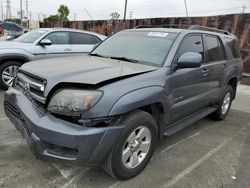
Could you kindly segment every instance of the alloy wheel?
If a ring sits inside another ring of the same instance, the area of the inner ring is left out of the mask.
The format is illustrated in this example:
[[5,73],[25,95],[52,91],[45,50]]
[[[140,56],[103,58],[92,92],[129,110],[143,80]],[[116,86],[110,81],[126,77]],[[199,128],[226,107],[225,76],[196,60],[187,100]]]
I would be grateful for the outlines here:
[[122,152],[122,162],[125,167],[129,169],[132,169],[136,167],[142,163],[146,157],[149,151],[151,144],[151,134],[150,130],[146,127],[145,126],[141,126],[141,127],[136,128],[128,137],[124,145]]

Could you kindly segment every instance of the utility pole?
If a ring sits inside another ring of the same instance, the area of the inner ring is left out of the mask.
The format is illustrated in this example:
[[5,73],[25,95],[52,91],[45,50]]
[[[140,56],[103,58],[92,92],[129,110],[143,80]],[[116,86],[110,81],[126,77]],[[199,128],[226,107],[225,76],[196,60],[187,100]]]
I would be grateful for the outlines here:
[[130,11],[130,21],[133,17],[133,13],[135,12]]
[[242,7],[243,11],[242,9],[242,14],[244,14],[245,13],[246,5],[243,5]]
[[12,18],[11,11],[10,0],[6,0],[6,19],[10,18],[11,19]]
[[127,7],[127,0],[125,0],[124,15],[124,22],[126,19]]
[[84,8],[85,11],[92,21],[93,21],[93,18],[90,14],[86,8]]
[[27,24],[28,29],[29,27],[29,13],[28,4],[28,0],[26,0],[26,10]]
[[188,10],[186,0],[184,0],[186,13],[186,16],[189,17],[188,12]]
[[26,5],[25,9],[26,7],[26,16],[28,21],[29,17],[29,11],[28,4],[28,0],[26,0],[25,4],[26,2],[25,6]]
[[1,0],[1,20],[4,21],[4,17],[3,6],[3,2]]
[[23,13],[22,4],[22,0],[20,0],[20,17],[21,23],[21,27],[23,27]]
[[76,13],[74,13],[74,21],[76,21]]

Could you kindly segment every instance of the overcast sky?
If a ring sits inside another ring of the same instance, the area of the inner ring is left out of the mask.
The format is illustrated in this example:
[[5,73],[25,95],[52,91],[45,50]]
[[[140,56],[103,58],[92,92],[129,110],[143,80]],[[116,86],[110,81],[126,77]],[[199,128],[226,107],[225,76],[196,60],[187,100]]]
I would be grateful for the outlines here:
[[[84,10],[87,9],[88,11],[95,20],[102,19],[110,19],[110,12],[117,12],[123,17],[124,8],[125,0],[28,0],[29,5],[29,9],[32,13],[32,19],[38,19],[38,13],[41,19],[45,16],[52,14],[56,14],[58,8],[62,3],[68,6],[70,10],[70,20],[74,20],[74,15],[76,16],[76,20],[89,20],[90,18]],[[130,12],[132,12],[132,18],[166,17],[179,17],[186,16],[184,0],[128,0],[127,18],[131,17],[130,16]],[[188,9],[189,16],[202,16],[224,14],[238,13],[242,13],[243,9],[243,6],[245,6],[245,12],[250,13],[250,0],[186,0]],[[11,0],[11,6],[12,16],[17,16],[17,12],[20,7],[20,0]],[[4,5],[4,11],[6,4],[6,0],[1,0]],[[23,8],[25,9],[25,0],[23,0]]]

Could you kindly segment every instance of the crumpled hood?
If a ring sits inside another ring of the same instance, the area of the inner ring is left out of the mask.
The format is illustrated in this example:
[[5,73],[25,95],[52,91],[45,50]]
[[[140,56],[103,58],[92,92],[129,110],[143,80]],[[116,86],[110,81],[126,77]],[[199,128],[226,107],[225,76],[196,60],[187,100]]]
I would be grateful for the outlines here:
[[147,72],[152,71],[158,69],[157,67],[148,66],[144,65],[104,58],[89,56],[80,56],[59,58],[51,59],[36,61],[24,64],[21,69],[22,70],[38,76],[47,80],[47,84],[54,85],[62,82],[71,83],[79,83],[86,84],[95,85],[102,82],[113,79]]

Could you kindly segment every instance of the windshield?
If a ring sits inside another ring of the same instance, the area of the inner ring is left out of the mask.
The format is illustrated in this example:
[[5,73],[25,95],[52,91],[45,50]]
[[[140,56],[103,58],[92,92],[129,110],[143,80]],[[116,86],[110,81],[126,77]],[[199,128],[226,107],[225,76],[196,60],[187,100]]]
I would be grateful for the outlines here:
[[173,43],[177,36],[177,33],[156,32],[144,31],[124,31],[116,34],[109,38],[98,46],[90,55],[96,55],[111,58],[123,60],[127,60],[131,62],[136,62],[156,66],[162,66],[163,63]]
[[26,43],[32,43],[34,42],[46,33],[48,31],[42,30],[35,30],[31,31],[23,35],[16,39],[14,40],[16,41]]

